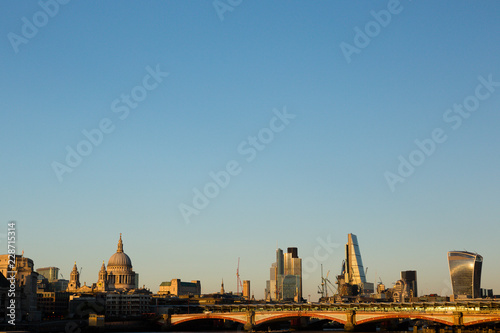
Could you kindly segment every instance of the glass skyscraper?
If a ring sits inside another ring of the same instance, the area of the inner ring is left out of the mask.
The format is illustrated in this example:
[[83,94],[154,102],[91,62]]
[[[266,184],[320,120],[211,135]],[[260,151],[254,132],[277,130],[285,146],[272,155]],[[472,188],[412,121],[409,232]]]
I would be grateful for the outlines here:
[[346,271],[348,278],[346,279],[349,283],[359,285],[366,283],[365,271],[364,270],[362,260],[356,235],[349,233],[348,236],[348,242],[346,245],[346,265],[347,263]]
[[451,283],[452,284],[453,294],[458,298],[477,298],[481,297],[480,283],[483,258],[478,254],[465,251],[450,251],[448,254],[448,259]]
[[276,251],[276,262],[271,265],[270,272],[270,280],[266,282],[266,300],[287,301],[296,301],[300,302],[302,299],[302,259],[298,257],[298,252],[297,248],[288,248],[287,254],[282,252],[284,251],[278,248]]

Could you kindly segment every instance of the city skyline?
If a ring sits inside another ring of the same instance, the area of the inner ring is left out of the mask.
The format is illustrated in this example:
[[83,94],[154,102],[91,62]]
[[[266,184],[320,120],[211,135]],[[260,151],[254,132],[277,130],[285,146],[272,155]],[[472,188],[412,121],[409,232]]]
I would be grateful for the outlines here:
[[[120,235],[117,252],[111,256],[106,267],[104,259],[101,268],[97,273],[99,277],[93,280],[87,281],[81,279],[80,274],[83,269],[83,267],[79,265],[75,262],[72,267],[72,272],[68,276],[75,274],[75,266],[78,271],[78,278],[81,286],[85,285],[89,287],[96,281],[97,283],[97,287],[99,287],[99,282],[101,279],[101,274],[103,269],[110,269],[109,263],[117,260],[113,258],[118,254],[122,255],[127,258],[131,269],[133,266],[128,255],[127,255],[123,249],[122,238],[121,232]],[[355,254],[356,260],[354,261],[357,265],[362,262],[359,249],[359,245],[357,240],[357,236],[352,234],[348,234],[348,240],[345,246],[345,254],[347,259],[351,254]],[[273,263],[271,270],[271,278],[273,275],[273,266],[275,270],[275,274],[280,274],[284,276],[292,273],[287,273],[287,268],[286,259],[282,250],[278,248],[275,253],[276,263]],[[292,260],[292,255],[299,260],[298,267],[299,271],[292,274],[298,274],[302,269],[302,258],[297,256],[298,250],[296,247],[289,247],[286,254],[290,255],[290,257],[287,261]],[[440,291],[442,292],[445,291],[444,295],[438,293],[439,296],[448,296],[453,295],[453,289],[451,277],[451,265],[450,268],[450,279],[449,286],[450,290],[446,287]],[[145,288],[150,290],[156,294],[159,290],[159,285],[165,282],[163,280],[160,284],[153,286],[146,285],[139,283],[136,288]],[[371,292],[376,292],[376,288],[378,281],[373,280],[373,282],[366,280],[366,276],[363,283],[368,283],[369,287],[368,287]],[[38,268],[35,262],[35,270],[39,271],[40,269],[44,269],[48,271],[49,268],[57,270],[61,276],[59,278],[64,278],[64,275],[61,274],[59,267],[42,267]],[[450,258],[450,253],[465,253],[469,255],[473,255],[472,253],[464,251],[449,251],[447,254],[449,262]],[[401,278],[404,279],[404,274],[416,274],[415,271],[401,271]],[[217,290],[208,290],[208,291],[201,289],[202,294],[208,294],[217,293]],[[435,294],[435,292],[420,292],[415,296],[420,296],[424,295]],[[308,295],[303,294],[302,297],[307,300],[309,300],[309,297],[314,297],[310,299],[313,300],[315,295],[308,294]],[[226,285],[225,292],[236,293],[236,289],[227,288],[227,283]],[[276,292],[276,287],[271,287],[268,292],[271,294]],[[474,294],[480,297],[479,288],[478,287]],[[307,279],[309,276],[308,271],[305,271],[306,280],[311,281],[311,279]],[[316,257],[313,261],[320,262],[321,258]],[[360,271],[358,270],[354,275],[360,277]],[[266,285],[265,283],[265,289],[269,288],[269,282],[268,280]],[[291,267],[289,262],[288,267],[289,272],[292,272]],[[199,280],[203,281],[203,277],[195,277]],[[392,285],[397,285],[398,280],[394,281]],[[139,272],[133,272],[137,278]],[[481,274],[479,274],[479,283],[481,283]],[[255,294],[252,288],[249,294]],[[301,276],[300,281],[302,281],[302,276],[305,272],[301,272]],[[479,254],[475,253],[480,258],[482,263],[482,258]],[[258,285],[260,281],[254,281],[254,283]],[[279,273],[280,265],[283,272]],[[264,295],[261,299],[266,299],[265,292]],[[390,288],[392,284],[390,284],[385,287]],[[177,277],[168,277],[173,279],[177,279]],[[310,284],[307,289],[312,289]],[[382,278],[379,276],[381,282],[383,283]],[[278,264],[280,260],[281,256],[281,264]],[[342,260],[342,265],[344,265],[344,260]],[[363,268],[362,264],[358,267]],[[270,297],[274,300],[275,296]],[[67,279],[71,281],[72,277]],[[179,276],[183,276],[182,272]],[[446,285],[446,281],[442,281]],[[236,283],[235,284],[235,288],[237,288]],[[311,259],[310,257],[305,259]],[[414,276],[413,279],[417,279]],[[348,266],[346,262],[346,267]],[[344,268],[341,269],[344,271]],[[221,279],[224,281],[224,278]]]
[[151,1],[147,6],[138,2],[86,2],[55,0],[24,2],[5,0],[1,11],[0,124],[2,190],[0,194],[0,246],[6,249],[8,221],[16,221],[16,250],[33,260],[36,268],[56,266],[67,279],[76,259],[83,282],[96,282],[101,265],[116,251],[116,239],[121,232],[141,285],[157,291],[160,283],[174,279],[201,281],[203,292],[218,292],[223,277],[226,289],[236,291],[236,271],[239,257],[241,280],[250,280],[255,298],[262,298],[277,247],[297,247],[302,258],[303,298],[317,299],[322,267],[333,276],[340,274],[346,234],[354,233],[358,238],[368,282],[382,281],[389,287],[400,278],[400,271],[417,270],[419,294],[452,294],[446,252],[456,249],[477,252],[484,258],[481,286],[500,291],[497,236],[500,230],[499,124],[500,89],[498,1],[445,1],[440,3],[390,0],[379,2],[234,1],[223,10],[211,1]]

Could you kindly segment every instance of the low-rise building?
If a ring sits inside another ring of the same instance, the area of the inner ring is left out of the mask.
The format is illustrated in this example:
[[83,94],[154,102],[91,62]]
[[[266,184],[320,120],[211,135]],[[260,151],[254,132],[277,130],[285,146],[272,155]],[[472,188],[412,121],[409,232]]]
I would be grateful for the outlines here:
[[69,293],[65,292],[60,292],[48,291],[50,292],[42,291],[37,292],[38,300],[38,310],[41,311],[43,318],[48,318],[63,317],[68,315],[69,303]]
[[106,294],[106,317],[133,317],[140,316],[145,313],[149,312],[151,293],[127,293],[111,292]]
[[175,296],[192,295],[197,296],[201,295],[201,284],[199,280],[193,280],[190,282],[183,282],[179,279],[173,279],[170,281],[160,283],[159,291],[159,295],[171,295]]

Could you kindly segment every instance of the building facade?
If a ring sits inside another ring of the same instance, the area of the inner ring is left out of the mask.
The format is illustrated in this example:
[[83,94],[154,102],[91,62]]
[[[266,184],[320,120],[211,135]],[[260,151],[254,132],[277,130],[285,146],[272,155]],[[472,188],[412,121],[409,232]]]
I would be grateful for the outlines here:
[[248,280],[244,280],[243,283],[243,298],[247,300],[250,300],[251,296],[250,281]]
[[480,285],[481,279],[481,274],[483,258],[478,254],[465,251],[450,251],[448,254],[448,260],[453,294],[457,299],[466,298],[481,298],[481,289]]
[[179,279],[173,279],[170,281],[160,283],[159,292],[160,295],[166,295],[179,296],[186,295],[201,296],[201,284],[199,280],[193,280],[190,282],[183,282]]
[[284,254],[282,250],[278,248],[276,251],[276,262],[271,265],[270,272],[270,280],[266,282],[266,291],[265,289],[266,300],[273,301],[291,301],[302,302],[302,259],[298,257],[298,251],[296,247],[287,248],[287,253]]
[[403,282],[404,280],[407,297],[413,298],[414,297],[418,297],[417,276],[417,272],[413,270],[409,270],[407,271],[401,271],[401,279]]
[[337,278],[338,289],[340,296],[355,296],[359,294],[364,295],[372,294],[374,291],[374,284],[367,282],[361,255],[358,243],[357,236],[351,233],[348,236],[348,241],[345,247],[345,259],[342,265],[342,269],[341,273]]
[[40,268],[36,270],[37,272],[38,273],[47,279],[49,283],[53,282],[58,279],[59,268],[55,267],[46,267],[44,268]]
[[150,304],[151,295],[148,293],[127,293],[111,292],[106,294],[106,305],[105,309],[106,317],[135,317],[140,316],[144,313],[150,312],[149,308]]

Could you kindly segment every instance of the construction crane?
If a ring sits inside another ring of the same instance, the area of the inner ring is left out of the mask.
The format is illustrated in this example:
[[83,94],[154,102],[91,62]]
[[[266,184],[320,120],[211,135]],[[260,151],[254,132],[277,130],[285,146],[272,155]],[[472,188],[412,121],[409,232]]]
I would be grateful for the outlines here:
[[240,293],[240,286],[243,293],[243,288],[242,283],[240,277],[239,271],[240,257],[238,257],[238,264],[236,273],[237,279],[237,295],[241,294]]
[[326,297],[325,288],[325,282],[323,276],[323,266],[321,263],[321,283],[319,287],[318,285],[318,293],[321,294],[321,298]]
[[333,284],[328,278],[330,271],[328,271],[326,277],[323,277],[323,267],[321,264],[321,284],[322,285],[318,286],[318,293],[321,294],[321,297],[328,297],[328,290],[329,288],[332,293],[332,295],[336,293],[335,292],[332,288],[332,287],[336,289],[336,288]]

